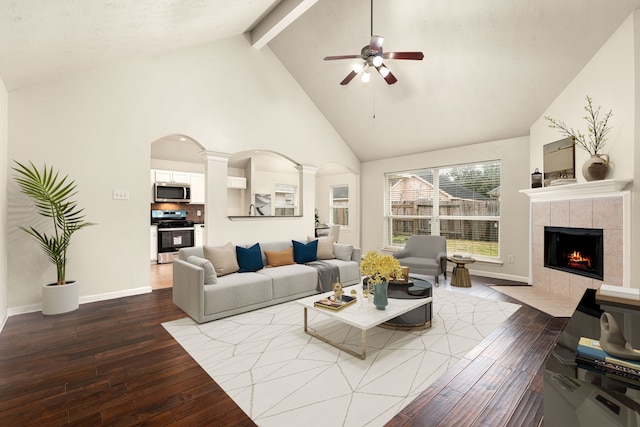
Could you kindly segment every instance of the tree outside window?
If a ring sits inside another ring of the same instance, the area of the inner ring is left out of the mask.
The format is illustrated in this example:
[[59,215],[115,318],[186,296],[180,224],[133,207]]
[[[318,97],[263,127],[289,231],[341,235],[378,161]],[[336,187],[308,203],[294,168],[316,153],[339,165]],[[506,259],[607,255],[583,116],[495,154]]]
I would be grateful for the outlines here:
[[348,226],[349,223],[348,218],[349,214],[348,210],[349,200],[349,189],[348,185],[330,186],[331,195],[330,193],[330,223],[334,225]]

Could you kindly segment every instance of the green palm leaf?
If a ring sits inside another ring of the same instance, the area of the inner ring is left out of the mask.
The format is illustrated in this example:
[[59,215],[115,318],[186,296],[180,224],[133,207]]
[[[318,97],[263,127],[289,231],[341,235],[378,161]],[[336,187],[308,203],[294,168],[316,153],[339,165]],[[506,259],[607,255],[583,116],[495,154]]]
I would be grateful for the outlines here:
[[51,262],[56,265],[57,273],[57,285],[65,284],[66,263],[67,259],[66,255],[73,232],[95,224],[85,221],[84,209],[77,208],[77,203],[70,199],[77,194],[76,184],[66,176],[60,177],[59,173],[46,165],[40,170],[30,161],[28,166],[16,161],[16,166],[12,168],[17,174],[14,178],[22,193],[32,198],[38,213],[42,216],[52,219],[53,227],[53,233],[41,232],[32,227],[18,227],[35,238]]

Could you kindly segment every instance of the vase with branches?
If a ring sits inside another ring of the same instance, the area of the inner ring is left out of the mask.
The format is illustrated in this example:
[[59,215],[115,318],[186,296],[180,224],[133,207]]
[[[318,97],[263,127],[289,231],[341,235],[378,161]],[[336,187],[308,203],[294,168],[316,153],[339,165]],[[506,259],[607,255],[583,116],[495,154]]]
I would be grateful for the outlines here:
[[586,98],[587,103],[584,108],[586,115],[582,117],[587,123],[587,134],[568,126],[564,121],[558,120],[549,116],[544,116],[544,118],[549,124],[550,128],[558,129],[563,135],[573,141],[574,144],[585,151],[590,155],[590,159],[586,162],[583,168],[583,174],[588,181],[596,179],[602,179],[606,176],[608,169],[609,157],[602,152],[607,140],[610,129],[609,120],[613,114],[611,109],[601,117],[601,106],[594,107],[592,98],[587,95]]

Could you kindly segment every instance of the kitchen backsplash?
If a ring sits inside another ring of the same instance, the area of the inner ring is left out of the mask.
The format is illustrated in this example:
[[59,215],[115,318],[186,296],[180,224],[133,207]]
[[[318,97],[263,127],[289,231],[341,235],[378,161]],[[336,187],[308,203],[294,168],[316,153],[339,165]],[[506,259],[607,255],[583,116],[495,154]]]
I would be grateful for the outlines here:
[[[168,203],[151,203],[150,210],[187,210],[187,220],[193,221],[195,223],[204,223],[205,219],[205,205],[201,204]],[[200,214],[198,217],[198,210]]]

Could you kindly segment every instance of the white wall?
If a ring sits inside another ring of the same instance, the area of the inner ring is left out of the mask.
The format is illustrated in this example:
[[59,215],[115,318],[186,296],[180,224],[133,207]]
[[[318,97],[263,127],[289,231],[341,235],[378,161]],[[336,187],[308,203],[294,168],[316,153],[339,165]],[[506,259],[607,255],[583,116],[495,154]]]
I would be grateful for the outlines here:
[[[511,139],[480,143],[468,146],[415,154],[413,155],[363,163],[361,176],[362,196],[362,248],[364,253],[369,250],[384,250],[384,173],[492,160],[501,160],[501,210],[500,253],[503,264],[493,264],[477,262],[470,266],[472,272],[489,277],[504,278],[526,282],[528,278],[528,250],[529,202],[528,197],[518,191],[530,187],[529,153],[529,137],[521,137]],[[505,263],[508,255],[514,255],[514,263]]]
[[[359,161],[267,47],[259,51],[250,47],[245,37],[239,37],[154,57],[143,57],[123,63],[66,77],[53,82],[9,92],[9,160],[47,162],[70,174],[79,184],[78,204],[86,208],[87,218],[99,225],[78,232],[71,248],[68,276],[81,282],[81,298],[113,296],[144,291],[149,287],[148,243],[150,144],[164,135],[179,134],[188,136],[210,151],[229,154],[252,149],[269,149],[283,154],[304,165],[323,164],[336,157],[353,170],[359,171]],[[9,257],[9,307],[32,309],[40,303],[40,286],[55,277],[54,267],[47,263],[34,243],[14,228],[19,224],[28,224],[33,219],[22,205],[9,206],[9,239],[13,247]],[[226,211],[207,205],[207,242],[211,244],[274,238],[300,238],[313,232],[313,202],[311,198],[304,219],[242,222],[228,221]],[[226,165],[222,176],[214,173],[207,181],[208,200],[215,201],[220,193],[226,195]],[[111,197],[113,188],[130,190],[129,201],[114,201]],[[10,195],[17,193],[17,186],[10,185]]]
[[[548,116],[565,121],[569,126],[581,130],[586,134],[586,122],[582,118],[585,114],[584,108],[587,94],[593,98],[594,106],[602,106],[603,113],[612,109],[614,113],[609,122],[612,129],[603,152],[610,156],[612,167],[607,178],[620,179],[634,179],[635,183],[631,187],[632,194],[631,259],[637,259],[640,252],[640,202],[637,183],[640,178],[640,150],[636,149],[638,138],[637,128],[640,123],[640,94],[637,83],[640,55],[637,48],[640,44],[640,11],[634,11],[621,25],[568,86],[562,92],[531,127],[530,133],[531,143],[530,168],[539,167],[542,171],[542,146],[562,137],[557,130],[549,128],[543,116]],[[579,182],[585,181],[581,173],[581,167],[589,156],[585,151],[576,147],[576,175]],[[640,264],[631,263],[631,277],[637,277],[640,272]],[[633,287],[640,286],[634,282]]]
[[[7,191],[7,139],[8,117],[8,95],[6,89],[2,80],[0,78],[0,205],[4,206],[8,206]],[[0,209],[0,228],[2,235],[0,238],[0,330],[2,330],[7,316],[7,218],[7,209]]]

